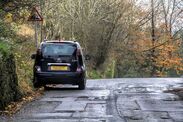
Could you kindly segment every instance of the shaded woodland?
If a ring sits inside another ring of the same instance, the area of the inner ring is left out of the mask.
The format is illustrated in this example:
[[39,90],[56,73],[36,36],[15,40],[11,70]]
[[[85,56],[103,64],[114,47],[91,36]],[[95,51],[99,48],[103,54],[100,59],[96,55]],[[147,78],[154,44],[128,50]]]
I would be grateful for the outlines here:
[[181,75],[182,71],[182,49],[183,3],[181,0],[148,0],[150,1],[121,0],[51,0],[46,2],[40,0],[40,9],[45,20],[43,24],[43,38],[54,39],[59,36],[60,38],[68,40],[78,40],[83,46],[85,53],[90,54],[92,58],[88,65],[90,77],[102,78],[137,77],[175,77]]

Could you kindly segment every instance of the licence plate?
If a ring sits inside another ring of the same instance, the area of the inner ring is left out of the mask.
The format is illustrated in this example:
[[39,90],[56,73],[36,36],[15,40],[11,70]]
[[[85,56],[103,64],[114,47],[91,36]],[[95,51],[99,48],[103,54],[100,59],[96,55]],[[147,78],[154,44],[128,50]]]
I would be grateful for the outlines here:
[[68,66],[51,66],[51,71],[67,71],[68,70]]

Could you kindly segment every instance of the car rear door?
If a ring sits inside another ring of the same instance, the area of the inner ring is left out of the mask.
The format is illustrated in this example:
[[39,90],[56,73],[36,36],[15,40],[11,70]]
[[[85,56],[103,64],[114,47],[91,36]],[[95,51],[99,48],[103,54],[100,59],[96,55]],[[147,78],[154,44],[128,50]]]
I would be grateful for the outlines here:
[[[76,55],[77,49],[76,45],[67,43],[63,44],[65,43],[58,44],[54,43],[52,44],[46,45],[42,47],[42,58],[40,62],[41,62],[41,67],[43,71],[48,72],[72,72],[76,71],[78,64]],[[53,50],[50,48],[51,46],[53,49]],[[49,48],[47,47],[50,46]],[[54,52],[55,50],[55,54]],[[45,49],[46,48],[48,49]],[[63,49],[64,48],[66,49]]]

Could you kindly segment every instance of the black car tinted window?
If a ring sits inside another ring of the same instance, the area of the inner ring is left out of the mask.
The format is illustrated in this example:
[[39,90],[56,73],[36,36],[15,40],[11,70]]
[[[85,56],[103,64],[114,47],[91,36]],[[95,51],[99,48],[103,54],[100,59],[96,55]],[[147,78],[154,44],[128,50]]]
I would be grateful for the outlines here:
[[60,43],[62,44],[57,44],[49,43],[51,44],[46,44],[42,46],[42,52],[43,56],[53,56],[68,55],[73,55],[74,51],[75,53],[76,47],[76,46],[72,44],[68,44]]

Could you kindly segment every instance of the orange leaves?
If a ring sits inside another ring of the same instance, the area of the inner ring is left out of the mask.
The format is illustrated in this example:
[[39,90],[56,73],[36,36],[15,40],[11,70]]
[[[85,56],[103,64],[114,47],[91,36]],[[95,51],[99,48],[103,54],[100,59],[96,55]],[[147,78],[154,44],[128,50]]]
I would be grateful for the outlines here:
[[149,28],[144,28],[140,30],[134,31],[131,32],[130,43],[132,45],[130,50],[134,52],[135,54],[139,54],[135,57],[143,64],[148,64],[146,65],[150,70],[152,66],[156,67],[156,76],[166,76],[166,73],[167,75],[169,71],[173,70],[177,72],[178,75],[180,71],[183,71],[183,60],[180,56],[179,52],[181,48],[181,41],[174,38],[168,30],[168,29],[167,25],[162,23],[159,27],[155,29],[155,41],[152,40],[151,35],[151,31],[149,31]]
[[139,31],[137,32],[133,35],[132,36],[136,38],[133,38],[130,42],[133,48],[131,50],[135,51],[136,52],[141,52],[146,49],[148,49],[152,46],[151,43],[152,45],[151,40],[147,35],[149,34],[145,32],[141,32]]
[[[157,66],[167,68],[172,68],[177,67],[175,68],[179,67],[180,66],[181,67],[182,66],[181,61],[183,59],[176,57],[172,59],[159,60],[155,60],[157,61],[156,64],[157,62]],[[180,68],[178,68],[178,69],[179,69]]]
[[179,40],[175,41],[171,40],[170,41],[163,45],[159,47],[158,46],[157,52],[158,50],[158,55],[156,59],[156,65],[160,68],[167,69],[165,70],[172,69],[173,69],[178,72],[183,70],[183,60],[179,55],[178,51],[180,48],[180,42]]

